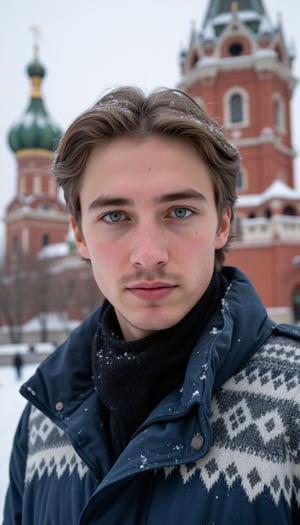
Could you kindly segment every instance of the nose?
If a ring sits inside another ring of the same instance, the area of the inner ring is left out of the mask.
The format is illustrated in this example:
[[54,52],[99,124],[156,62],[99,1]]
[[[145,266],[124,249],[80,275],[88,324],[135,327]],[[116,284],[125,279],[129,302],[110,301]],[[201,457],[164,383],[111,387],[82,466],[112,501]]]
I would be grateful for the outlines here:
[[139,268],[152,269],[156,267],[165,265],[169,261],[169,256],[165,238],[160,228],[154,225],[147,224],[140,226],[135,232],[133,243],[133,247],[131,251],[130,260],[131,264]]

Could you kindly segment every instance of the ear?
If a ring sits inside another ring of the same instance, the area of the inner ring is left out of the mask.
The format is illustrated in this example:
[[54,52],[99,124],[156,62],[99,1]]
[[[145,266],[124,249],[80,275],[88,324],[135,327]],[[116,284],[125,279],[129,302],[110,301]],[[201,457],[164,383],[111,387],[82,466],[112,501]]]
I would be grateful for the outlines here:
[[225,246],[228,239],[230,233],[231,219],[232,214],[231,209],[230,207],[227,207],[223,213],[216,236],[215,243],[215,249],[220,249],[224,247]]
[[70,224],[74,234],[74,237],[77,248],[81,256],[85,259],[90,259],[88,249],[83,236],[79,227],[73,216],[70,216]]

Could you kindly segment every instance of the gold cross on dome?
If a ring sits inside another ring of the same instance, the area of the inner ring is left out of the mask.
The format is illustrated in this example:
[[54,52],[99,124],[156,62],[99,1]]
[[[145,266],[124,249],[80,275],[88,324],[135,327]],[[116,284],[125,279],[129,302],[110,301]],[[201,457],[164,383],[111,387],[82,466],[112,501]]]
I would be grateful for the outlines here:
[[31,32],[32,31],[34,39],[34,58],[36,58],[37,59],[39,55],[39,43],[41,39],[41,32],[38,26],[34,25],[30,27]]

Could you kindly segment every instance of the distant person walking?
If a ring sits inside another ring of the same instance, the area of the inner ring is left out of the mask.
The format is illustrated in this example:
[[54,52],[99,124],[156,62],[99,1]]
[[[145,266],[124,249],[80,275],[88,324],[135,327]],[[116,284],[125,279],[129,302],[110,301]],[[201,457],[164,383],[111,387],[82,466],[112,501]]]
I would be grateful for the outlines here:
[[16,377],[17,379],[21,379],[22,375],[23,360],[21,354],[17,352],[14,356],[13,363],[14,366],[16,371]]
[[28,363],[31,364],[35,363],[36,357],[36,350],[34,345],[32,343],[28,348]]

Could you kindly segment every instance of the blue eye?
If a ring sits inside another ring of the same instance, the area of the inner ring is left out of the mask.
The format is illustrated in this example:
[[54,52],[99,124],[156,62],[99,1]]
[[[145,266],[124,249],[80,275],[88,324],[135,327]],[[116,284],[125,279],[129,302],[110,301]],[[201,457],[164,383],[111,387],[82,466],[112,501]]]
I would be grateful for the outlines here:
[[105,215],[103,218],[104,221],[110,223],[117,223],[125,219],[125,214],[121,212],[119,212],[115,211],[117,212],[112,212]]
[[170,215],[178,219],[183,219],[188,217],[193,213],[189,208],[181,207],[177,207],[171,211]]

